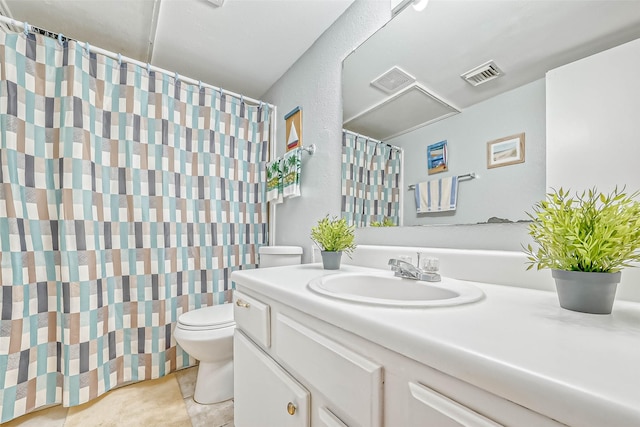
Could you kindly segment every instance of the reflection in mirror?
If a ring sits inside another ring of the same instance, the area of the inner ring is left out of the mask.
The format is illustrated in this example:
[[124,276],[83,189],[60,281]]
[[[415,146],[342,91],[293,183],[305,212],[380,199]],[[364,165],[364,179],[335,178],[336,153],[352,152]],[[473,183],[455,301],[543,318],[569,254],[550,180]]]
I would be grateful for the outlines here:
[[359,227],[372,226],[399,226],[401,208],[399,199],[401,176],[402,152],[399,148],[365,136],[361,136],[352,132],[343,131],[342,157],[342,190],[341,205],[342,217],[346,219],[349,224]]
[[[522,220],[535,202],[543,198],[545,191],[545,140],[546,126],[545,73],[552,69],[640,37],[640,2],[607,0],[543,1],[465,1],[431,0],[424,11],[417,12],[409,6],[347,57],[343,64],[343,127],[365,138],[375,139],[402,149],[404,158],[400,194],[403,225],[470,223],[486,222],[491,217]],[[433,190],[428,196],[437,196],[440,201],[435,208],[453,204],[452,210],[421,213],[416,212],[426,192],[417,193],[408,186],[428,182]],[[429,175],[428,146],[447,141],[447,171]],[[523,133],[523,144],[499,145],[488,143]],[[455,177],[474,172],[478,179],[456,182],[453,187],[446,187]]]

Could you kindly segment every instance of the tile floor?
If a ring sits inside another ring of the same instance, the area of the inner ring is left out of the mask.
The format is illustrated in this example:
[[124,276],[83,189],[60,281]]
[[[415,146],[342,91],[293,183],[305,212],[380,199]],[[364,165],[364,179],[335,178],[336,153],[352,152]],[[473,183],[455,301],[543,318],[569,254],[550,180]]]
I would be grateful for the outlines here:
[[192,367],[171,374],[159,379],[140,382],[113,390],[90,402],[76,407],[64,408],[58,405],[23,416],[2,425],[4,427],[134,427],[140,426],[202,427],[233,427],[233,400],[211,405],[200,405],[192,399],[198,367]]

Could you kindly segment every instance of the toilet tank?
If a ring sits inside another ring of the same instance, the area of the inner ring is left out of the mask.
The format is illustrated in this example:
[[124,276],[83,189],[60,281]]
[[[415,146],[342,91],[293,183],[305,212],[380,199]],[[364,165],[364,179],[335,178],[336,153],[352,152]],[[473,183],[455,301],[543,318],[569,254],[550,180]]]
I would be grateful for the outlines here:
[[289,265],[300,264],[303,251],[301,247],[295,246],[263,246],[259,248],[259,268],[282,266]]

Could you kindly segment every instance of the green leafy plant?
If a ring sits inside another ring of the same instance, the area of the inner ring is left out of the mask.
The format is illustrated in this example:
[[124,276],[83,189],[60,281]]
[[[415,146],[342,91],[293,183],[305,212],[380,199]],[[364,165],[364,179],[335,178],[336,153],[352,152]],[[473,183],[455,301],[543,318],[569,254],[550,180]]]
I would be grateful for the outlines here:
[[540,246],[535,249],[530,245],[524,248],[529,260],[528,270],[537,265],[537,269],[547,268],[570,271],[597,272],[615,273],[635,261],[640,261],[640,203],[634,200],[638,196],[639,192],[628,195],[622,190],[616,189],[608,194],[598,193],[595,188],[572,197],[562,189],[548,194],[546,199],[535,204],[533,214],[526,213],[532,220],[529,229],[529,234]]
[[384,217],[383,221],[382,222],[376,221],[372,221],[370,225],[373,227],[391,227],[396,226],[392,219],[388,217]]
[[311,229],[311,239],[324,251],[338,252],[342,251],[350,255],[356,247],[354,242],[355,238],[355,227],[347,224],[346,219],[334,217],[330,219],[328,215],[324,218],[319,220],[316,226]]

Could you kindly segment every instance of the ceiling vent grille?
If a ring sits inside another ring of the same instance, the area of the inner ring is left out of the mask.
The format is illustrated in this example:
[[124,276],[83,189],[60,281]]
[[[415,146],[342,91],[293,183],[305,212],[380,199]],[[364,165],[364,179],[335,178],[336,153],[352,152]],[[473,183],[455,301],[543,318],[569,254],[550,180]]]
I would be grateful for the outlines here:
[[474,86],[477,86],[504,75],[504,72],[496,65],[494,61],[489,61],[461,75],[461,77],[470,84]]
[[370,84],[388,94],[394,93],[414,83],[416,79],[397,66],[396,65],[372,81]]

